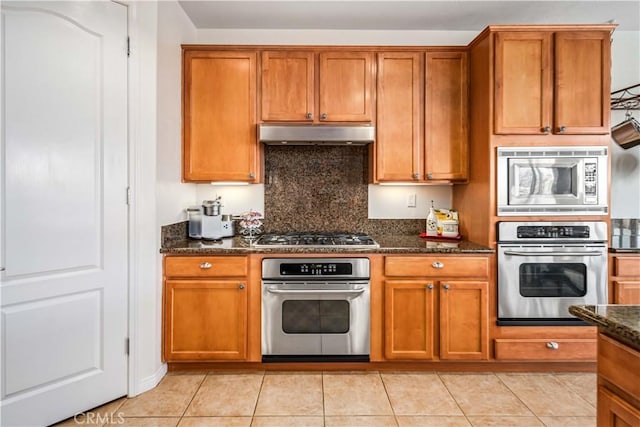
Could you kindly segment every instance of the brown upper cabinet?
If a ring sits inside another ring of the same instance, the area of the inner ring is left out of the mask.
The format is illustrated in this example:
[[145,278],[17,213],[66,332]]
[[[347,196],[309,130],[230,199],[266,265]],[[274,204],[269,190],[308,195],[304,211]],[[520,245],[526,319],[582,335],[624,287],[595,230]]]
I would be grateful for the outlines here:
[[183,182],[219,181],[234,181],[257,182],[258,172],[258,146],[256,132],[256,91],[257,53],[249,51],[229,51],[193,50],[184,48],[183,53]]
[[506,31],[495,33],[495,97],[494,134],[605,134],[609,133],[610,53],[610,31]]
[[462,181],[467,180],[468,160],[467,55],[463,52],[387,52],[378,54],[376,168],[376,180],[380,182],[399,181],[429,182]]
[[261,121],[283,121],[316,123],[329,122],[371,122],[373,118],[374,52],[322,51],[293,51],[262,51],[261,96]]

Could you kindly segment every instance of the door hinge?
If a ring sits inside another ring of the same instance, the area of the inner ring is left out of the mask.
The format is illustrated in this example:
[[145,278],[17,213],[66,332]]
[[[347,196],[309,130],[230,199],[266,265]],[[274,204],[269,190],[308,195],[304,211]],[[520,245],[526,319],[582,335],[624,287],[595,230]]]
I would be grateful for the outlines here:
[[130,340],[131,339],[127,338],[125,340],[125,354],[128,356],[130,353]]
[[130,49],[130,37],[127,37],[127,45],[126,49],[127,57],[131,56],[130,55],[131,50]]
[[126,190],[126,204],[129,205],[131,204],[131,187],[127,187]]

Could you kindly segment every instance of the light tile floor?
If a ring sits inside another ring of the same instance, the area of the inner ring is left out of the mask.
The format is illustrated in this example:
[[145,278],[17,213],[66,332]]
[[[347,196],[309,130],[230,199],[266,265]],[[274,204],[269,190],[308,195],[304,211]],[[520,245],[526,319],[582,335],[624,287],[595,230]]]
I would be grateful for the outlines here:
[[581,373],[444,373],[422,372],[243,372],[239,373],[168,374],[156,388],[131,399],[123,398],[87,412],[84,416],[69,419],[57,426],[97,425],[96,421],[110,420],[112,424],[127,426],[172,427],[317,427],[385,427],[510,426],[587,427],[596,426],[596,375]]

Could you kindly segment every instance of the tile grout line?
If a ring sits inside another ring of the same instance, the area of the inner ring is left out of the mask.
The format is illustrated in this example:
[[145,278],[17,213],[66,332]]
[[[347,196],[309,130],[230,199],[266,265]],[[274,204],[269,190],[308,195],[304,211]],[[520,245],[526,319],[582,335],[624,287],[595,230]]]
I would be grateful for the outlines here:
[[[568,374],[565,372],[551,372],[554,378],[576,395],[580,398],[597,411],[597,405],[595,406],[588,401],[584,398],[578,393],[577,389],[574,389],[572,384],[570,382],[566,382],[559,378],[558,379],[558,374]],[[597,389],[597,382],[596,384],[596,391]]]
[[451,391],[447,386],[445,381],[442,379],[440,371],[434,371],[435,374],[438,378],[449,395],[455,403],[458,408],[470,426],[473,426],[470,419],[469,419],[467,414],[466,413],[460,405],[458,401],[455,397]]
[[[533,415],[543,426],[547,425],[542,421],[537,413],[524,402],[521,397],[504,382],[498,375],[494,373],[494,374],[499,381],[519,400]],[[507,374],[510,372],[506,372]]]
[[175,425],[177,426],[180,424],[186,413],[189,407],[195,398],[195,397],[202,386],[208,375],[208,374],[205,373],[203,377],[191,398],[185,408],[182,414],[179,418],[178,423]]
[[387,387],[380,371],[377,371],[378,375],[382,384],[391,409],[396,426],[399,426],[398,419],[397,421],[397,416],[387,389]]
[[259,390],[256,399],[251,417],[250,426],[253,425],[254,419],[256,415],[257,406],[260,399],[260,398],[264,384],[266,374],[266,370],[262,372],[262,377]]
[[323,414],[322,417],[323,423],[323,427],[326,425],[326,420],[325,399],[325,394],[324,383],[325,371],[321,371],[321,380],[322,400],[322,410]]

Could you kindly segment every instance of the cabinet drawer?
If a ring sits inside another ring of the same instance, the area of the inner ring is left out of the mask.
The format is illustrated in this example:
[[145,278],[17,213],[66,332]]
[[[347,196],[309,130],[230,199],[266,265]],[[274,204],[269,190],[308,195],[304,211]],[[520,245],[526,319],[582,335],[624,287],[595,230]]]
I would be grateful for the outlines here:
[[495,339],[495,359],[500,360],[575,360],[591,361],[595,360],[597,355],[597,340],[593,339]]
[[385,276],[413,276],[446,277],[450,278],[461,277],[487,277],[489,269],[488,257],[462,257],[440,256],[410,257],[396,257],[390,256],[385,258]]
[[640,257],[614,257],[614,276],[636,277],[640,277]]
[[247,257],[243,257],[231,256],[227,257],[223,256],[205,256],[201,257],[167,257],[165,260],[165,277],[218,277],[241,276],[246,276],[248,271],[248,266]]
[[640,352],[639,352],[600,333],[598,344],[598,374],[632,396],[640,396],[640,371],[638,367],[640,363]]

